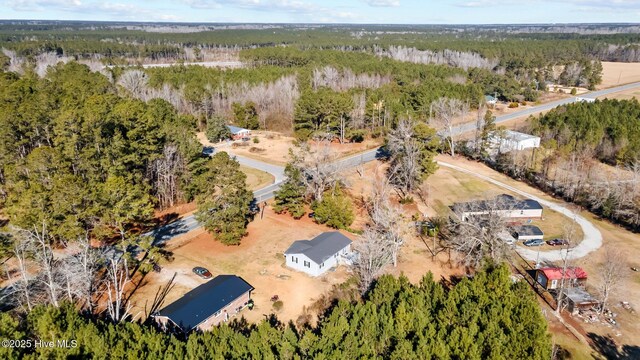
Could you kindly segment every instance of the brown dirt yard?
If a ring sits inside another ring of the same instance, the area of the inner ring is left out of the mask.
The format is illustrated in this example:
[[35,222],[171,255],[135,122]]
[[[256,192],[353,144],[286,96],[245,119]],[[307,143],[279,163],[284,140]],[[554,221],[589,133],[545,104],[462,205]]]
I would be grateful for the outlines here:
[[603,70],[602,83],[596,87],[602,89],[624,84],[640,81],[640,63],[605,62],[602,62]]
[[[191,232],[171,241],[165,248],[173,253],[174,259],[171,263],[163,260],[161,273],[150,273],[144,278],[143,283],[133,295],[132,300],[135,304],[134,314],[148,308],[158,288],[168,282],[176,272],[175,286],[166,299],[163,306],[168,305],[188,291],[205,282],[192,273],[192,267],[203,266],[210,270],[214,276],[222,274],[237,274],[255,287],[252,297],[257,305],[252,311],[245,309],[241,314],[250,321],[257,322],[273,311],[270,299],[273,295],[278,295],[285,305],[277,315],[283,321],[296,320],[305,306],[309,306],[323,294],[329,291],[331,286],[346,281],[349,275],[344,267],[340,267],[334,272],[329,272],[321,277],[313,278],[284,267],[283,253],[294,240],[309,239],[325,231],[331,231],[327,227],[316,224],[306,217],[296,221],[287,215],[277,215],[268,206],[262,219],[258,217],[248,226],[248,236],[244,238],[240,246],[226,246],[214,240],[212,236],[202,229]],[[349,238],[355,238],[352,234],[344,232]]]
[[[242,277],[256,288],[252,296],[257,306],[251,311],[245,310],[241,313],[249,322],[259,322],[265,315],[275,312],[281,321],[295,320],[334,285],[345,282],[351,275],[344,266],[321,277],[313,278],[285,267],[282,254],[293,241],[311,238],[322,232],[334,230],[315,223],[306,216],[296,221],[286,214],[280,215],[274,213],[268,206],[262,219],[258,217],[248,226],[248,236],[243,239],[241,245],[232,247],[222,245],[201,228],[171,241],[165,248],[173,253],[174,259],[171,263],[163,260],[161,273],[148,273],[132,297],[135,306],[133,313],[143,317],[157,290],[176,274],[175,286],[164,302],[165,307],[188,291],[204,282],[190,271],[195,266],[204,266],[214,274],[235,274]],[[401,251],[398,268],[388,267],[387,272],[396,275],[404,274],[413,282],[418,282],[430,270],[436,280],[464,274],[460,268],[449,267],[447,255],[439,254],[433,261],[426,243],[414,236],[410,236]],[[357,207],[361,198],[369,196],[371,175],[380,168],[378,162],[372,162],[359,169],[345,173],[351,186],[349,190]],[[282,310],[278,312],[273,309],[269,298],[277,294],[284,303]],[[359,207],[357,219],[352,227],[360,228],[366,215]],[[407,205],[405,209],[408,217],[417,211],[415,205]],[[357,235],[342,231],[346,235],[357,242]]]
[[[284,166],[289,160],[289,150],[295,146],[295,138],[273,132],[259,131],[252,131],[252,140],[246,142],[236,141],[237,145],[234,147],[232,142],[220,144],[214,144],[208,141],[204,133],[198,133],[197,136],[199,140],[203,145],[217,147],[230,153],[258,160],[276,165]],[[331,149],[335,152],[338,158],[345,157],[370,149],[380,146],[382,139],[368,139],[360,143],[346,143],[342,144],[335,142],[330,144]],[[257,143],[252,142],[256,137],[259,142]],[[312,146],[314,142],[309,142]]]

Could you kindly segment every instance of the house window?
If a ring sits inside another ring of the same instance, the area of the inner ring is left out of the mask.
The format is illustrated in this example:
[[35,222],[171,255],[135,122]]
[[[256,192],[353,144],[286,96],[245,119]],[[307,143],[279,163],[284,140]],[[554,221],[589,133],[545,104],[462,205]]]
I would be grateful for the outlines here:
[[523,215],[524,213],[524,212],[522,209],[520,212],[520,215]]
[[293,256],[292,257],[292,262],[297,263],[298,263],[298,258]]
[[219,316],[221,312],[219,311],[215,312],[214,315],[215,317]]
[[308,261],[304,261],[304,265],[305,267],[309,267],[310,269],[310,262]]

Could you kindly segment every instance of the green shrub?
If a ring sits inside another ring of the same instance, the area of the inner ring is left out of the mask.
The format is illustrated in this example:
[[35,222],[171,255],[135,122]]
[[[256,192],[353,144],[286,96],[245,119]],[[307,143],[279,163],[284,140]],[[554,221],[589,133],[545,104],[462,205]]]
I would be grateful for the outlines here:
[[344,195],[340,189],[336,188],[333,192],[327,192],[321,201],[312,203],[312,207],[315,213],[314,218],[317,223],[322,224],[338,229],[345,229],[353,223],[355,217],[353,209],[353,205],[350,199]]
[[254,142],[252,143],[258,144],[260,142],[259,138],[255,137],[254,137],[252,141]]
[[272,306],[274,310],[279,311],[283,308],[283,301],[280,300],[273,302]]
[[508,108],[515,108],[519,107],[519,104],[516,102],[511,102],[508,106]]

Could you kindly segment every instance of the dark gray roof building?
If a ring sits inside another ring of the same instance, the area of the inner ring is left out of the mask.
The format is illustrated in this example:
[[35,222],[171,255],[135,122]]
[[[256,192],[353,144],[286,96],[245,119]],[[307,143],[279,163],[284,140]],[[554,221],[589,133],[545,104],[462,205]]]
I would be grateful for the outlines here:
[[296,241],[285,251],[285,255],[292,254],[304,254],[310,259],[319,264],[323,262],[353,242],[344,235],[339,232],[326,232],[317,236],[311,240],[300,240]]
[[544,234],[542,230],[538,227],[533,225],[524,225],[519,227],[516,231],[516,232],[519,237],[524,236],[543,236]]
[[192,330],[197,326],[208,319],[213,315],[244,294],[253,290],[253,287],[240,277],[233,275],[220,275],[186,293],[182,298],[181,298],[162,309],[155,315],[167,317],[176,325],[180,327],[184,332],[188,332]]

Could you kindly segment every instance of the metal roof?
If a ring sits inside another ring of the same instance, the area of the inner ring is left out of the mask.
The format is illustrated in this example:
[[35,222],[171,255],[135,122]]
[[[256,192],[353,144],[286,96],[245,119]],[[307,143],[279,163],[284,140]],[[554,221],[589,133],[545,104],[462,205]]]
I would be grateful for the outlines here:
[[[587,274],[582,268],[578,267],[569,267],[564,274],[564,279],[587,279]],[[559,280],[563,278],[563,268],[554,268],[548,267],[550,268],[541,268],[537,270],[544,273],[547,279],[554,280]]]
[[311,240],[300,240],[296,241],[285,251],[285,255],[290,254],[303,254],[315,262],[319,264],[323,262],[353,242],[344,235],[339,232],[326,232],[317,236]]
[[542,210],[543,208],[540,203],[532,199],[518,200],[512,196],[507,194],[502,194],[495,197],[498,201],[497,205],[504,205],[504,209],[491,209],[495,205],[488,201],[482,200],[469,202],[455,203],[453,206],[454,210],[457,209],[464,211],[479,210],[477,211],[494,210],[534,210],[532,209]]
[[249,132],[249,130],[244,128],[238,127],[231,125],[226,125],[230,132],[234,135],[238,134],[242,132]]
[[542,230],[538,227],[533,225],[523,225],[518,228],[516,232],[517,232],[518,236],[530,236],[535,235],[542,236],[544,235]]
[[506,130],[505,132],[506,138],[519,142],[519,141],[523,141],[529,139],[535,139],[540,138],[537,136],[528,134],[510,130]]
[[158,315],[167,317],[186,332],[188,332],[236,299],[254,288],[240,277],[233,275],[220,275],[186,293],[183,297],[182,297],[159,311]]

